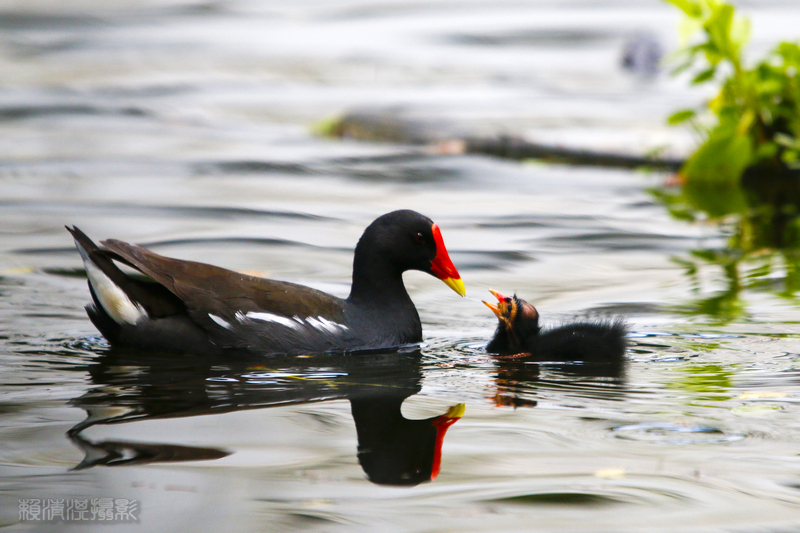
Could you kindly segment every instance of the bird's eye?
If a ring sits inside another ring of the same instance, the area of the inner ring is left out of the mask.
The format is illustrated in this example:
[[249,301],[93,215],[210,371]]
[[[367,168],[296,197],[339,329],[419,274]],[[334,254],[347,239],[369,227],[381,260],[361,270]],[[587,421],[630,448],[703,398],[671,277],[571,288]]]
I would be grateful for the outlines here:
[[424,233],[419,232],[414,235],[414,241],[419,244],[423,244],[425,242],[425,238],[423,234]]

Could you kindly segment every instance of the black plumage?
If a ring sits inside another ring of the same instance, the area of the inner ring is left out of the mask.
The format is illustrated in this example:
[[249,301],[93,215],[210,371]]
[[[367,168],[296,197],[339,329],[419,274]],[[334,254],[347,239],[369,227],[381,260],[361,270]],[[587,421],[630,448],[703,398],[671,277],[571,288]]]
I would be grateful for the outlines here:
[[590,363],[618,363],[622,361],[626,347],[627,328],[622,320],[583,322],[577,322],[546,329],[541,328],[539,324],[539,314],[535,307],[517,296],[507,297],[495,291],[491,291],[498,300],[497,305],[484,302],[498,317],[499,323],[494,336],[487,346],[487,351],[503,356],[518,355],[527,357],[531,360],[560,362],[575,361]]
[[[112,345],[150,350],[204,354],[217,354],[236,351],[260,354],[296,354],[386,349],[422,341],[422,332],[418,313],[403,284],[402,273],[413,269],[429,273],[441,279],[463,297],[464,287],[444,245],[438,226],[421,214],[407,209],[382,215],[366,229],[355,249],[351,292],[348,298],[342,299],[302,285],[250,276],[207,264],[164,257],[145,248],[114,239],[102,241],[108,250],[101,249],[77,228],[68,228],[84,261],[93,302],[86,308],[91,320]],[[114,262],[127,264],[150,278],[145,280],[127,276]]]

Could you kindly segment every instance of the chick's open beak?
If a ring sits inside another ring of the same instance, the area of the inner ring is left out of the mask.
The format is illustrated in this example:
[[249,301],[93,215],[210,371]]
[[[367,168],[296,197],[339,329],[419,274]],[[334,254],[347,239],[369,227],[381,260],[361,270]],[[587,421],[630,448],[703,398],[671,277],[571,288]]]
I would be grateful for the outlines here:
[[496,305],[483,301],[486,306],[490,308],[500,321],[507,329],[511,329],[518,310],[517,308],[517,304],[514,298],[508,297],[494,290],[489,289],[498,301]]
[[498,318],[501,318],[502,314],[502,312],[499,308],[499,307],[493,304],[486,301],[482,301],[482,303],[488,307]]
[[482,302],[490,309],[491,309],[498,319],[503,320],[508,313],[509,303],[511,299],[494,290],[490,289],[489,290],[495,297],[498,301],[497,306],[491,303],[486,301]]

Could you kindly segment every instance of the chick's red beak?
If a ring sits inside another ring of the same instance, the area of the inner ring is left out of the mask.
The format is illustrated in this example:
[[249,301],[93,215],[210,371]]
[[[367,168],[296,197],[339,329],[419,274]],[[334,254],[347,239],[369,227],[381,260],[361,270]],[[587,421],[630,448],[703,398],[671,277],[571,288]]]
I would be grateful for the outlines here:
[[451,260],[443,241],[439,227],[433,223],[432,231],[436,247],[436,255],[431,262],[431,272],[461,296],[465,296],[465,287],[457,270]]
[[499,302],[503,302],[504,303],[510,300],[510,297],[508,297],[492,289],[489,289],[489,292],[491,292]]

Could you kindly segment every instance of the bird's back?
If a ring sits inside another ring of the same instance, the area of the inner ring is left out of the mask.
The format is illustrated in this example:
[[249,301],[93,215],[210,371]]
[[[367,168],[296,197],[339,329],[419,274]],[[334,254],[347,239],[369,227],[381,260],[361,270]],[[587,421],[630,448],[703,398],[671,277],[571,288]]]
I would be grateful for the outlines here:
[[612,322],[580,322],[544,330],[537,335],[529,339],[526,345],[532,355],[541,360],[601,362],[618,360],[623,357],[626,347],[625,337],[627,333],[625,324],[619,320]]

